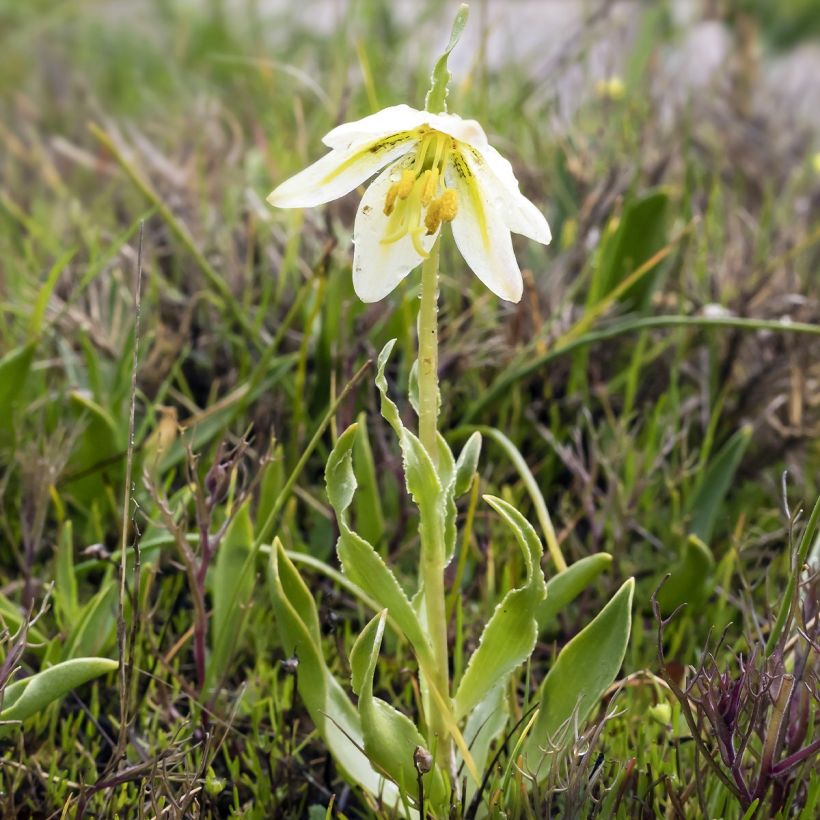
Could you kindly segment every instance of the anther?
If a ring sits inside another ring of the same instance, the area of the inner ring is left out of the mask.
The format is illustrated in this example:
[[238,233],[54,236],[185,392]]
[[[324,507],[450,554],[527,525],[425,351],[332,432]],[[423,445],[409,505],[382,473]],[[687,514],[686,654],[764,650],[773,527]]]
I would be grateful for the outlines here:
[[439,216],[442,221],[451,222],[457,214],[458,208],[458,195],[456,189],[445,189],[439,200]]
[[398,184],[398,197],[401,199],[407,199],[411,193],[415,184],[416,176],[414,172],[409,169],[405,169]]
[[431,202],[427,209],[425,217],[425,228],[426,226],[428,236],[434,234],[438,229],[441,223],[440,209],[441,205],[441,199],[436,199]]
[[386,196],[384,208],[384,214],[389,217],[393,212],[398,194],[399,187],[398,183],[393,183],[389,188]]
[[431,169],[425,171],[420,180],[421,188],[421,199],[422,205],[426,207],[430,205],[437,190],[439,177],[439,170],[436,166]]

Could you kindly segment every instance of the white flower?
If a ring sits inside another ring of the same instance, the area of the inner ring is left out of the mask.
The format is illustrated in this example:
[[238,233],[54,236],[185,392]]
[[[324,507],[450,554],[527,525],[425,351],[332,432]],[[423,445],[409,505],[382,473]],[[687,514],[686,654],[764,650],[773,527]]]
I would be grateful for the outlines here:
[[511,166],[489,143],[479,123],[449,114],[435,114],[399,105],[333,129],[322,140],[332,151],[282,184],[269,195],[268,202],[277,207],[311,207],[339,198],[381,171],[364,194],[355,219],[353,281],[356,294],[365,302],[379,301],[427,256],[444,222],[450,222],[456,244],[471,269],[488,288],[502,298],[516,303],[522,297],[522,276],[514,255],[510,231],[520,234],[547,245],[552,237],[545,217],[520,191]]

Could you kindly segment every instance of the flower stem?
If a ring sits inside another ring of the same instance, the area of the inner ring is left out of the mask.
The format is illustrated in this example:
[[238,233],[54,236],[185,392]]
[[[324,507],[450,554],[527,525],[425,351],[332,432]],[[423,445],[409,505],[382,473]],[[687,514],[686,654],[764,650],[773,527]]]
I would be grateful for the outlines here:
[[439,249],[438,239],[423,263],[422,270],[421,302],[418,320],[418,334],[419,338],[418,355],[419,423],[419,437],[435,466],[437,466],[437,424],[439,401],[438,372],[438,343],[437,320]]
[[[422,267],[421,303],[418,320],[419,345],[418,350],[419,436],[436,469],[438,465],[437,424],[439,405],[437,311],[438,296],[439,243],[437,239]],[[441,530],[437,526],[422,527],[420,572],[435,672],[435,680],[431,682],[445,698],[449,698],[449,661],[444,577],[445,547]],[[436,754],[439,764],[448,770],[451,762],[451,742],[440,710],[431,698],[428,704],[428,721],[431,733],[436,739]]]

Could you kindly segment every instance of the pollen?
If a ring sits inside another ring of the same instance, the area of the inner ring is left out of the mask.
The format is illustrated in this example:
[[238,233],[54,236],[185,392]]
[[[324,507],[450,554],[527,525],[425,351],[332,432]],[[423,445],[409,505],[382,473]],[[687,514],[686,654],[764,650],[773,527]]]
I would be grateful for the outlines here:
[[393,212],[398,194],[398,183],[393,183],[388,190],[385,201],[384,212],[385,216],[390,216]]
[[432,202],[437,190],[440,173],[438,167],[433,168],[425,171],[421,178],[421,202],[424,207],[428,207]]
[[407,199],[412,192],[416,182],[416,175],[411,169],[405,169],[399,182],[397,188],[397,194],[400,199]]
[[447,222],[451,222],[456,216],[458,209],[458,192],[454,189],[445,189],[439,200],[439,211],[441,220]]

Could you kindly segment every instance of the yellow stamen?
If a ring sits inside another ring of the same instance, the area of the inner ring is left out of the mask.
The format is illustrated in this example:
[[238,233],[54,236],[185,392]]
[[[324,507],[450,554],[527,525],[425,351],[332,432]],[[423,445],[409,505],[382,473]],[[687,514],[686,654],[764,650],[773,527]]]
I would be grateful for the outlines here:
[[405,169],[399,182],[398,181],[397,193],[398,197],[403,200],[408,198],[414,187],[416,179],[415,173],[409,169]]
[[439,179],[439,168],[435,166],[432,169],[425,171],[421,178],[421,203],[426,207],[430,205],[436,193]]
[[428,206],[425,218],[425,226],[427,229],[427,235],[431,235],[435,233],[440,225],[441,219],[439,214],[440,208],[440,199],[436,199]]
[[456,189],[445,189],[439,200],[439,212],[441,221],[451,222],[457,214],[458,208],[458,195]]
[[458,197],[455,190],[444,188],[441,196],[436,196],[443,183],[443,174],[455,147],[454,140],[437,132],[422,131],[419,135],[420,141],[412,166],[404,169],[399,180],[389,187],[385,198],[384,213],[390,218],[382,244],[388,244],[398,241],[409,234],[415,249],[421,257],[429,255],[420,239],[425,233],[429,236],[437,232],[442,223],[452,221],[458,211]]
[[398,183],[393,183],[388,190],[385,201],[384,212],[385,215],[390,216],[393,212],[398,194]]

